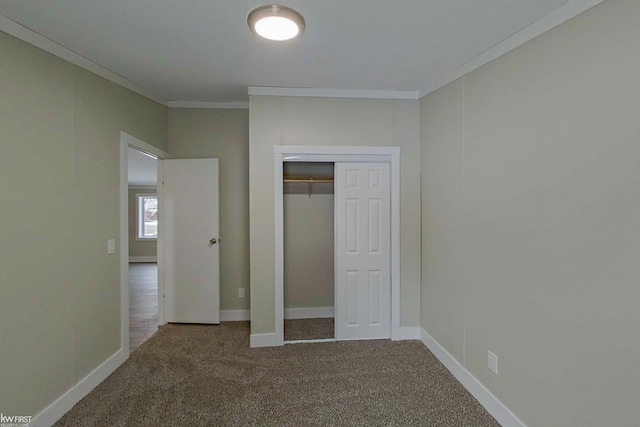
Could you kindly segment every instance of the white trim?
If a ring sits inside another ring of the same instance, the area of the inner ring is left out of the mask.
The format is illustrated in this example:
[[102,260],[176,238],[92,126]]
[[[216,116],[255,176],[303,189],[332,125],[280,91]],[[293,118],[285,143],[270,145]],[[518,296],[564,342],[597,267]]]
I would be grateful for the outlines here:
[[[168,157],[168,153],[124,132],[120,132],[120,198],[119,202],[120,238],[120,286],[121,308],[121,347],[125,360],[129,357],[129,248],[128,185],[128,153],[130,147],[155,155],[159,160]],[[158,286],[158,324],[162,326],[165,322],[164,317],[164,294],[163,267],[161,245],[161,233],[159,229],[159,236],[157,240]],[[160,205],[162,201],[162,180],[158,179],[159,184],[157,193]],[[158,176],[161,177],[161,161],[158,161]]]
[[250,310],[221,310],[220,315],[220,320],[224,322],[225,321],[250,321]]
[[416,91],[373,90],[347,89],[313,88],[272,87],[249,86],[248,93],[251,96],[271,96],[294,97],[311,97],[334,98],[382,99],[407,100],[418,100],[420,97],[420,92]]
[[157,256],[129,256],[129,263],[157,263]]
[[420,338],[423,343],[436,357],[456,378],[479,402],[503,427],[527,427],[524,423],[499,400],[479,381],[467,370],[443,347],[421,327],[421,336]]
[[335,338],[328,338],[324,339],[319,339],[299,340],[285,341],[284,343],[285,345],[294,344],[316,343],[318,343],[337,342]]
[[149,99],[166,106],[167,102],[165,99],[142,87],[128,79],[79,54],[44,36],[0,14],[0,30],[71,63],[91,72]]
[[157,185],[129,185],[129,190],[134,190],[153,191],[157,191]]
[[284,345],[282,343],[278,344],[278,340],[275,333],[269,333],[265,334],[250,334],[250,348],[268,347],[272,347]]
[[400,301],[401,277],[400,273],[401,259],[400,261],[401,245],[400,239],[401,229],[400,225],[401,221],[400,210],[401,203],[400,196],[401,192],[400,177],[400,148],[399,147],[391,153],[391,195],[391,296],[391,340],[398,340],[400,325]]
[[128,151],[129,145],[123,136],[123,132],[121,132],[120,149],[120,198],[119,202],[120,218],[120,286],[121,308],[121,347],[123,354],[128,356],[129,352],[129,282],[128,278],[129,274],[129,229],[128,206]]
[[346,161],[359,162],[365,157],[369,163],[373,157],[380,162],[388,162],[391,166],[391,290],[391,339],[395,340],[400,339],[400,213],[400,147],[319,146],[306,146],[278,145],[273,147],[274,159],[274,249],[275,293],[275,332],[276,338],[273,345],[284,345],[284,243],[283,234],[284,230],[283,219],[283,163],[285,158],[289,161],[299,161],[316,156],[324,161]]
[[249,109],[249,101],[229,102],[218,102],[196,101],[168,101],[167,104],[169,108],[186,108],[209,109]]
[[[158,268],[158,326],[161,326],[167,323],[165,316],[165,296],[164,273],[164,249],[163,226],[162,221],[158,221],[158,237],[156,241],[156,248]],[[169,156],[159,157],[157,164],[157,186],[158,206],[160,211],[163,207],[164,199],[164,192],[163,169],[164,162],[160,160]]]
[[306,155],[329,155],[333,156],[338,155],[361,156],[391,156],[397,152],[399,156],[399,147],[364,146],[310,146],[288,145],[274,145],[273,150],[274,154],[281,154],[286,155],[286,161],[293,161],[292,157]]
[[420,92],[420,98],[425,96],[503,55],[571,19],[593,7],[603,2],[605,0],[572,0],[527,26],[463,64],[452,72],[439,79],[434,79],[432,84],[424,90]]
[[421,335],[422,327],[400,327],[397,336],[393,339],[397,341],[406,340],[421,340]]
[[334,307],[311,307],[307,308],[284,308],[284,319],[303,319],[326,318],[334,318]]
[[140,139],[125,132],[121,131],[120,136],[121,141],[125,143],[125,144],[145,153],[152,154],[160,160],[168,157],[168,153]]
[[366,163],[378,163],[391,162],[392,158],[390,155],[362,155],[355,159],[353,155],[347,154],[297,154],[295,155],[286,155],[283,157],[283,161],[288,162],[330,162],[334,163],[339,162]]
[[275,152],[276,148],[274,146],[274,230],[275,236],[274,245],[275,249],[274,260],[274,269],[275,291],[274,299],[275,323],[275,334],[277,337],[277,345],[284,345],[284,235],[283,170],[283,154]]
[[126,360],[122,349],[120,349],[56,400],[33,418],[29,426],[36,427],[48,427],[52,425],[56,422],[78,402],[88,394],[112,373]]

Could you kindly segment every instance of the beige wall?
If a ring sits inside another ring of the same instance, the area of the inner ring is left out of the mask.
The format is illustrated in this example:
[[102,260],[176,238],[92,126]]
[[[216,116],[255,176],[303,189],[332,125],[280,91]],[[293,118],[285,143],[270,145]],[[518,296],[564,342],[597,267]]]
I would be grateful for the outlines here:
[[253,334],[273,333],[275,331],[274,228],[273,147],[279,145],[401,146],[401,326],[417,326],[420,322],[420,194],[420,166],[419,101],[344,99],[294,97],[250,96],[250,181],[249,185],[250,211],[251,288],[251,329]]
[[[283,199],[284,225],[284,306],[288,308],[334,307],[334,194],[315,194],[310,197],[306,194],[284,194]],[[294,184],[306,186],[307,184]]]
[[0,340],[0,407],[4,414],[34,415],[63,394],[120,348],[120,304],[119,255],[106,255],[107,239],[119,237],[119,150],[120,130],[125,131],[161,149],[166,149],[166,108],[12,37],[0,32],[0,146],[0,192],[2,199],[0,230]]
[[[219,158],[220,188],[220,250],[221,310],[249,310],[249,201],[248,197],[249,183],[249,136],[248,111],[240,109],[205,109],[169,108],[169,127],[168,150],[170,158]],[[244,288],[247,296],[243,299],[238,297],[238,288]]]
[[[639,279],[640,181],[640,54],[640,2],[633,0],[610,0],[422,99],[423,266],[422,325],[481,382],[529,426],[632,426],[640,419],[638,400],[640,341]],[[487,369],[487,350],[499,355],[499,372],[497,376]]]
[[459,361],[463,361],[463,291],[465,283],[463,253],[465,247],[463,202],[464,179],[463,161],[464,161],[461,99],[463,81],[459,80],[421,99],[422,179],[422,313],[421,318],[422,326]]
[[129,230],[129,257],[153,257],[157,256],[157,240],[137,240],[137,205],[136,194],[157,194],[157,191],[156,187],[129,187],[128,194],[128,208]]

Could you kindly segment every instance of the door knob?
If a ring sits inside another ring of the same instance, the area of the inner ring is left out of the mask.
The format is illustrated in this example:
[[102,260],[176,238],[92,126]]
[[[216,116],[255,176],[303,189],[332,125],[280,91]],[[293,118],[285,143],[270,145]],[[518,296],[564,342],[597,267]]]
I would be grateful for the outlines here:
[[211,246],[216,244],[217,243],[217,239],[215,238],[211,238],[209,242]]

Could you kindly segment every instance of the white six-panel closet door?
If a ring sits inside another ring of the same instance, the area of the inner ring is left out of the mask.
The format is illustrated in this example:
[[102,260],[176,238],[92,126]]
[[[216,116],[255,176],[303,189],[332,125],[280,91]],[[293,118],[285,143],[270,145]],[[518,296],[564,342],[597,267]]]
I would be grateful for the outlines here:
[[391,277],[390,264],[391,242],[390,237],[390,167],[388,163],[335,163],[335,195],[336,259],[335,336],[336,340],[348,340],[390,338]]

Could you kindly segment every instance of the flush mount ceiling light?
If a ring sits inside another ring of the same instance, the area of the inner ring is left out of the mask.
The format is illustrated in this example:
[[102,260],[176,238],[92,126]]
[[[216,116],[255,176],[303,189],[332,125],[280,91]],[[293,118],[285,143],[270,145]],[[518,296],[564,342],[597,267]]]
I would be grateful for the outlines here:
[[262,37],[270,40],[279,41],[289,40],[298,36],[302,33],[305,27],[305,21],[301,14],[294,10],[285,6],[273,5],[269,5],[256,8],[251,11],[248,16],[247,22],[252,31]]

